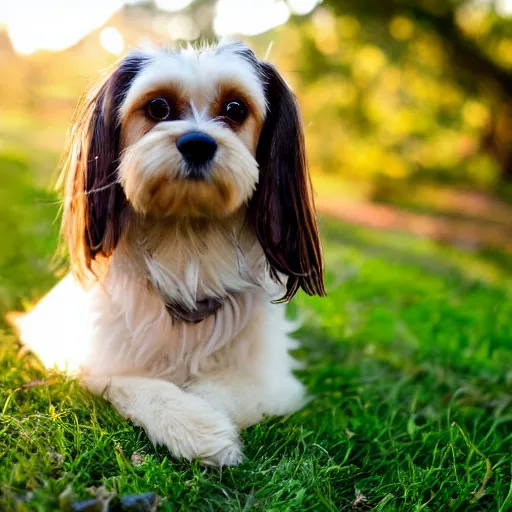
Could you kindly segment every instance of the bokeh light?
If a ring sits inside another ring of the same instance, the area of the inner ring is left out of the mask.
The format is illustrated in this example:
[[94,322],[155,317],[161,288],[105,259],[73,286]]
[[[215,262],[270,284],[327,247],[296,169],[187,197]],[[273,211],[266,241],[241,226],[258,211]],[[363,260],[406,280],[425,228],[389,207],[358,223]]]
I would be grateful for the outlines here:
[[8,33],[14,48],[18,53],[29,54],[41,49],[56,51],[62,50],[78,42],[90,31],[100,26],[124,4],[121,0],[78,0],[71,2],[56,0],[35,1],[31,0],[7,1],[0,12],[2,22],[7,26]]
[[103,48],[110,53],[114,55],[120,55],[124,49],[125,46],[123,37],[121,33],[116,28],[112,27],[106,27],[101,30],[100,36],[100,43]]

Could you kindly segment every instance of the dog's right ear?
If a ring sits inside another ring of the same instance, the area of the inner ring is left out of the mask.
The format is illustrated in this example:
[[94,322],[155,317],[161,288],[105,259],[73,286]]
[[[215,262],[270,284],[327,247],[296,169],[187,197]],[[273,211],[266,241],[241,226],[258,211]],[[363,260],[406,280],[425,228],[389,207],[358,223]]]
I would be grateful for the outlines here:
[[61,231],[67,243],[72,268],[78,278],[84,278],[90,272],[94,272],[92,265],[97,257],[109,257],[119,241],[125,221],[127,201],[118,179],[117,170],[119,163],[120,147],[120,130],[119,109],[133,80],[147,61],[147,55],[135,51],[120,60],[109,74],[83,98],[76,109],[72,126],[69,134],[68,151],[59,182],[64,191],[64,201],[62,225]]

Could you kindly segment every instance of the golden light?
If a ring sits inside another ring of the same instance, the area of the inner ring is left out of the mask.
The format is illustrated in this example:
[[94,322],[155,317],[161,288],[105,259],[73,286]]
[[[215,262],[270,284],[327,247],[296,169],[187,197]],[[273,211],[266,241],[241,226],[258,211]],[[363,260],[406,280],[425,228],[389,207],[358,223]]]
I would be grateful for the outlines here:
[[497,51],[497,55],[499,56],[502,61],[509,65],[512,65],[512,38],[502,39],[498,45]]
[[318,49],[323,53],[329,55],[333,55],[338,51],[339,45],[339,37],[336,28],[336,24],[332,13],[326,9],[319,9],[312,15],[312,20],[314,29],[312,34]]
[[490,113],[488,108],[483,104],[477,101],[473,100],[468,100],[464,105],[462,111],[463,117],[465,122],[471,127],[477,129],[481,129],[487,125],[489,121],[490,117]]
[[[21,339],[28,348],[34,352],[46,367],[73,372],[77,371],[86,359],[91,334],[91,327],[88,317],[89,306],[86,294],[70,274],[59,282],[36,306],[28,315],[10,314],[8,319],[15,327]],[[73,333],[74,340],[70,344],[69,333]]]
[[200,33],[199,28],[191,17],[184,14],[178,14],[171,19],[168,24],[168,31],[169,37],[173,40],[193,40],[199,37]]
[[400,16],[396,16],[391,20],[389,28],[391,34],[394,39],[399,40],[406,40],[411,38],[413,34],[414,30],[414,26],[412,22],[407,18]]
[[120,55],[124,49],[125,45],[123,37],[120,32],[116,28],[112,27],[107,27],[101,30],[100,37],[100,43],[103,48],[108,52],[114,55]]
[[59,51],[75,44],[91,31],[99,27],[113,15],[123,4],[123,0],[78,0],[71,2],[56,0],[35,1],[29,0],[19,0],[15,2],[9,2],[0,9],[0,23],[5,24],[12,44],[16,52],[24,54],[30,54],[41,49]]
[[[0,2],[0,25],[5,25],[16,53],[30,54],[42,49],[56,51],[60,51],[77,43],[90,32],[101,27],[112,15],[126,4],[136,4],[138,0],[46,0],[42,1],[30,0],[19,0],[10,2]],[[222,35],[238,34],[255,35],[285,23],[289,18],[291,13],[302,15],[306,14],[315,8],[322,0],[218,0],[215,9],[214,27],[217,34]],[[173,39],[193,39],[197,37],[198,28],[190,23],[187,18],[180,15],[170,26],[170,34]],[[100,41],[102,48],[116,56],[123,51],[125,44],[120,34],[106,28],[101,32]],[[191,5],[193,0],[154,0],[156,8],[163,10],[177,12]]]

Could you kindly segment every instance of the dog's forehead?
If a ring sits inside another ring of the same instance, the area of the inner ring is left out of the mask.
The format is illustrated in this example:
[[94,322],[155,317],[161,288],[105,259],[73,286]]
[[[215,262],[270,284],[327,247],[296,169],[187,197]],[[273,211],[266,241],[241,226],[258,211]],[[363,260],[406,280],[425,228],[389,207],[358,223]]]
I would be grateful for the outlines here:
[[170,87],[178,88],[195,103],[202,103],[214,101],[221,86],[233,86],[247,94],[263,116],[266,109],[264,87],[256,67],[256,59],[247,57],[249,53],[244,53],[244,47],[236,45],[221,46],[198,49],[188,48],[178,51],[169,51],[159,50],[148,53],[147,63],[133,81],[121,106],[121,115],[127,113],[140,97],[153,90],[163,89]]

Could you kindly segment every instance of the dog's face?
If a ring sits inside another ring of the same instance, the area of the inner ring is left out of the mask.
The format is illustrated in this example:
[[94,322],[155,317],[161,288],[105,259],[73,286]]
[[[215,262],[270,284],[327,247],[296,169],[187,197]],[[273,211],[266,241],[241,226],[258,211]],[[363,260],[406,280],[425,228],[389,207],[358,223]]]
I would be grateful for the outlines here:
[[133,52],[120,61],[112,73],[88,96],[77,114],[71,133],[70,148],[63,176],[65,195],[63,232],[68,242],[72,263],[79,273],[91,268],[92,262],[99,256],[108,258],[116,247],[127,219],[132,215],[159,217],[218,219],[239,211],[247,216],[248,224],[258,237],[276,279],[278,271],[288,276],[286,299],[291,298],[300,286],[309,294],[323,294],[323,266],[304,149],[304,141],[299,111],[294,95],[272,65],[258,60],[250,49],[239,43],[231,43],[203,50]]
[[121,126],[119,180],[129,202],[136,212],[158,216],[222,217],[232,213],[249,200],[258,182],[259,171],[255,157],[257,145],[266,112],[264,86],[254,64],[229,47],[204,52],[160,53],[154,55],[133,80],[120,107],[119,113]]

